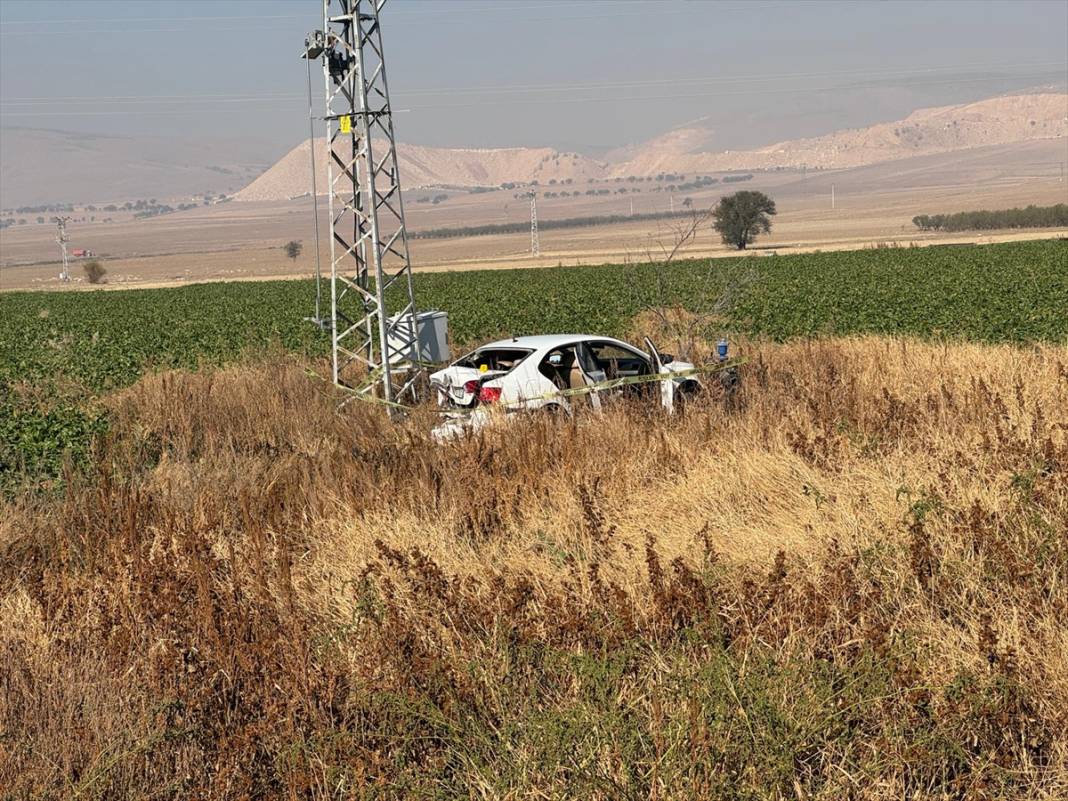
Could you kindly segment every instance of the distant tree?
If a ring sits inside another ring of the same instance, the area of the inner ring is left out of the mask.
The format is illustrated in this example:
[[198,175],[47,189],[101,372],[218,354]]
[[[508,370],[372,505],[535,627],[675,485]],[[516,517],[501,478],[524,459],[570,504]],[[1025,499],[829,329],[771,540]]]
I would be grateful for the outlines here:
[[713,211],[714,227],[720,234],[723,242],[733,246],[740,250],[744,249],[755,240],[758,234],[771,232],[771,216],[777,213],[774,201],[760,191],[740,191],[721,199]]
[[296,260],[300,255],[302,251],[302,244],[299,242],[294,240],[288,242],[284,247],[285,254],[292,260]]
[[693,200],[691,197],[687,197],[683,200],[682,204],[684,208],[691,208],[693,204]]
[[103,283],[106,270],[98,260],[94,259],[83,263],[83,269],[90,284],[98,284]]
[[1033,205],[1022,208],[995,210],[981,210],[951,214],[917,215],[912,220],[915,225],[922,230],[939,230],[949,232],[955,232],[971,230],[988,230],[1014,228],[1061,227],[1068,225],[1068,204],[1061,204],[1041,208]]

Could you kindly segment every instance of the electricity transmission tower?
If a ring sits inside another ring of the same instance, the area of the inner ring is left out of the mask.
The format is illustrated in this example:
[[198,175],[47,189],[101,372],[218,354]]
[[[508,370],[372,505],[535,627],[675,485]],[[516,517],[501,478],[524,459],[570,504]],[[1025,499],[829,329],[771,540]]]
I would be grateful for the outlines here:
[[57,225],[57,230],[56,241],[60,247],[62,259],[62,265],[59,279],[64,282],[70,282],[69,261],[67,246],[69,239],[69,235],[66,230],[66,223],[72,218],[68,217],[56,217],[52,219]]
[[536,193],[531,190],[530,195],[531,236],[531,256],[534,257],[538,256],[540,252],[539,245],[536,204]]
[[[386,0],[323,0],[323,30],[313,32],[306,40],[305,57],[322,59],[325,83],[331,276],[330,298],[333,381],[337,384],[395,403],[414,393],[419,371],[416,365],[418,332],[415,301],[379,15]],[[400,299],[398,313],[390,317],[386,305],[387,294]]]
[[322,287],[319,203],[317,185],[317,167],[315,153],[316,146],[315,137],[315,118],[313,102],[311,58],[309,54],[309,44],[306,40],[306,48],[302,56],[306,61],[307,71],[307,94],[309,125],[309,155],[311,178],[311,196],[313,211],[315,267],[315,297],[314,316],[304,319],[313,323],[322,330],[328,330],[329,320],[322,315]]

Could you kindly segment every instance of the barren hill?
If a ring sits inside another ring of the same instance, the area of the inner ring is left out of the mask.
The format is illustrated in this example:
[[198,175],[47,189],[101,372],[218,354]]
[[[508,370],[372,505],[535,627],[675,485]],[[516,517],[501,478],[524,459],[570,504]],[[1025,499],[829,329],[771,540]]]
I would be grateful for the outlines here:
[[[563,180],[569,178],[576,180],[601,177],[605,174],[605,166],[578,154],[558,152],[550,148],[450,149],[398,144],[398,155],[403,184],[407,188],[431,186],[497,186],[507,182],[536,180],[546,184],[550,179]],[[235,196],[236,200],[280,200],[310,192],[309,142],[305,141],[292,150],[276,164]],[[315,159],[319,167],[326,164],[327,154],[325,140],[316,140]]]
[[202,193],[230,193],[239,189],[274,163],[282,149],[254,138],[195,138],[105,135],[41,129],[6,127],[0,130],[0,208],[51,203],[100,203],[155,198],[162,200],[186,199]]
[[[687,127],[669,131],[644,143],[614,150],[604,164],[574,153],[562,153],[549,148],[451,149],[398,144],[402,179],[406,187],[445,186],[496,186],[507,182],[556,181],[636,175],[650,175],[667,171],[694,173],[755,169],[806,168],[834,169],[862,166],[891,160],[1029,140],[1063,138],[1068,148],[1068,95],[1061,93],[1037,93],[992,98],[974,103],[917,110],[904,119],[860,129],[840,130],[824,136],[787,141],[756,149],[715,152],[707,151],[713,133],[705,127]],[[279,200],[306,194],[311,189],[307,142],[302,143],[235,196],[240,200]],[[318,165],[326,164],[326,146],[320,139],[315,149]]]
[[752,150],[703,152],[700,146],[708,135],[701,129],[676,130],[648,142],[631,153],[626,161],[613,165],[611,175],[644,175],[667,171],[695,172],[786,167],[833,168],[855,167],[896,159],[1027,140],[1065,137],[1068,133],[1068,94],[1045,93],[998,97],[967,104],[917,110],[902,120],[874,125],[866,128],[841,130],[824,136],[782,142]]

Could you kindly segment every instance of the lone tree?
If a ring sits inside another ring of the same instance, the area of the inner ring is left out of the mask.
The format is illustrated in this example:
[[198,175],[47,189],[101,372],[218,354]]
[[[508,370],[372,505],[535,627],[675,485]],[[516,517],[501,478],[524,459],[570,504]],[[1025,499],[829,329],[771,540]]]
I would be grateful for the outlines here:
[[731,245],[740,250],[744,249],[755,240],[759,233],[769,233],[771,229],[770,216],[777,214],[774,201],[760,191],[745,190],[722,198],[713,211],[714,227],[721,235],[723,243]]
[[285,253],[290,259],[295,261],[300,255],[302,251],[302,244],[299,242],[294,240],[288,242],[284,247]]

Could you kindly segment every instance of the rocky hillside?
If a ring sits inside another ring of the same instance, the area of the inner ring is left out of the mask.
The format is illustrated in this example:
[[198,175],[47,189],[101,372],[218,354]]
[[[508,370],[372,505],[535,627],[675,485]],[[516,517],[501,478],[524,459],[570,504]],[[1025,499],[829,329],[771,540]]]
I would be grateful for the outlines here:
[[631,154],[628,160],[612,165],[611,175],[646,175],[664,171],[689,172],[800,167],[829,169],[861,166],[896,159],[1027,140],[1068,136],[1068,94],[1049,93],[999,97],[968,104],[917,110],[904,119],[860,129],[845,129],[820,137],[787,141],[752,150],[707,152],[700,146],[705,140],[702,129],[674,131],[650,141]]
[[[497,186],[505,182],[557,181],[676,172],[689,173],[803,167],[824,169],[849,168],[909,157],[1029,140],[1068,137],[1068,95],[1061,93],[1038,93],[993,98],[969,104],[917,110],[902,120],[856,129],[841,130],[824,136],[787,141],[756,149],[715,152],[708,150],[713,134],[706,127],[677,128],[642,144],[616,149],[603,164],[575,153],[562,153],[549,148],[454,149],[398,145],[404,187],[447,186]],[[240,200],[279,200],[306,194],[311,189],[307,142],[303,142],[236,196]],[[320,140],[315,155],[320,166],[326,163],[326,145]]]
[[11,127],[0,128],[0,208],[51,203],[109,203],[152,198],[170,202],[191,199],[194,195],[230,193],[239,190],[275,163],[282,149],[254,138],[101,135],[79,132]]
[[[576,153],[562,153],[548,148],[449,149],[398,144],[398,154],[404,188],[435,186],[496,186],[508,182],[537,180],[542,184],[551,180],[599,178],[606,174],[605,166]],[[301,195],[310,192],[309,142],[305,141],[292,150],[276,164],[235,196],[236,200],[279,200]],[[325,140],[316,140],[316,163],[321,170],[326,163],[327,155]]]

